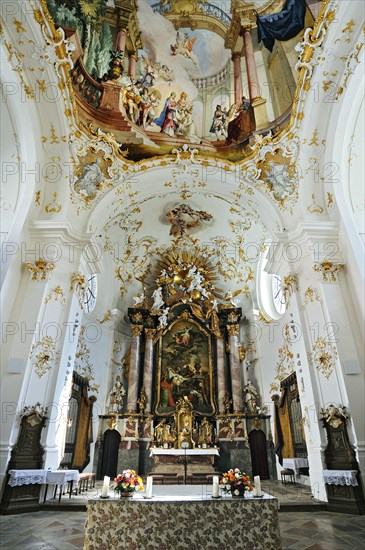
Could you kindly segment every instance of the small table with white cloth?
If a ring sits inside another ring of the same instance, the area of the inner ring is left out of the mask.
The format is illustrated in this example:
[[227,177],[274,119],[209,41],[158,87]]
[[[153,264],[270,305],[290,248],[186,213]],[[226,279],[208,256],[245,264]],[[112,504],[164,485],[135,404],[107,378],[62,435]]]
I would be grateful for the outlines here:
[[283,461],[283,468],[286,469],[292,469],[295,473],[295,475],[299,475],[299,469],[302,468],[308,468],[309,464],[307,458],[284,458]]
[[64,486],[69,482],[70,484],[69,491],[69,498],[71,498],[73,487],[74,482],[78,483],[80,479],[80,474],[78,470],[48,470],[46,478],[46,487],[44,497],[44,502],[46,501],[47,493],[49,484],[55,485],[54,498],[56,497],[57,490],[58,486],[60,487],[59,496],[59,502],[60,502]]

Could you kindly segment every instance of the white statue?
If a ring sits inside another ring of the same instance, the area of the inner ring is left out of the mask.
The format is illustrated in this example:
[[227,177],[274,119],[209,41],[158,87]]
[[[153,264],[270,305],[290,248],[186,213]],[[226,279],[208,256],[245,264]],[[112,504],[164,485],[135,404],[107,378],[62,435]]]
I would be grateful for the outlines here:
[[133,297],[133,299],[135,302],[134,306],[140,305],[144,304],[145,299],[145,295],[143,291],[142,293],[138,293],[137,295]]
[[245,402],[248,413],[255,413],[257,412],[258,402],[258,393],[256,389],[253,385],[249,379],[244,387],[245,398]]
[[241,301],[234,297],[236,293],[233,294],[231,290],[229,290],[225,297],[225,300],[230,302],[234,307],[238,307],[238,306]]
[[109,407],[109,412],[119,413],[123,403],[123,398],[126,394],[126,391],[121,381],[121,377],[117,374],[115,383],[109,395],[110,402]]
[[159,317],[159,325],[162,327],[166,327],[168,324],[167,316],[170,308],[169,307],[164,309],[163,309],[160,316]]
[[153,310],[160,310],[164,305],[164,301],[162,295],[162,287],[158,287],[153,293],[152,296],[154,300],[152,307]]
[[188,294],[189,293],[196,289],[200,291],[201,291],[205,290],[201,286],[204,280],[203,276],[197,270],[196,266],[192,266],[194,267],[191,267],[188,273],[188,277],[192,279],[192,280],[187,290]]

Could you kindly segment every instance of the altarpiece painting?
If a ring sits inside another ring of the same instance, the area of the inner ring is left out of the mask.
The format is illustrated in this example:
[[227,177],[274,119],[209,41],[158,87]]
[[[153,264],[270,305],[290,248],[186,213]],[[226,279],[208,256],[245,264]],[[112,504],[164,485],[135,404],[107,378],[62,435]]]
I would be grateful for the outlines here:
[[198,323],[193,320],[176,320],[160,338],[160,350],[157,379],[156,415],[168,415],[175,411],[177,400],[187,397],[193,406],[194,412],[201,415],[212,415],[215,411],[213,396],[213,377],[211,355],[211,336],[200,327]]

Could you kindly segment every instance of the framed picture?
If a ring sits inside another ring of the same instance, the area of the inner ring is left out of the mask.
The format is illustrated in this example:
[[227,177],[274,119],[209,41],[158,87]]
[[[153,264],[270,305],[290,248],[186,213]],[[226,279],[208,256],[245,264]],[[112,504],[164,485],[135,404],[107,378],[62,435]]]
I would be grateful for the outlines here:
[[215,411],[213,396],[213,372],[210,334],[206,331],[193,319],[178,320],[172,323],[166,332],[161,336],[159,344],[159,357],[157,371],[157,391],[155,413],[159,415],[171,415],[175,410],[178,399],[186,397],[192,403],[194,413],[206,416],[213,415]]

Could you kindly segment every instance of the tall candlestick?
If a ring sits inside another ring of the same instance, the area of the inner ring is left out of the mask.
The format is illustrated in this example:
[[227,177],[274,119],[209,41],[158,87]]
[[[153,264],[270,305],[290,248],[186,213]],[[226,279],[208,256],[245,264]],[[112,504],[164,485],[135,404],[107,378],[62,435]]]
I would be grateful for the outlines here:
[[219,478],[218,476],[214,476],[213,479],[213,492],[212,496],[215,498],[219,497]]
[[147,478],[146,487],[146,498],[152,498],[153,479],[153,477],[152,476],[148,476]]
[[255,496],[259,496],[258,497],[262,495],[261,487],[260,476],[255,476],[254,478]]
[[110,478],[109,476],[104,476],[103,484],[101,493],[101,497],[108,497],[109,488]]

